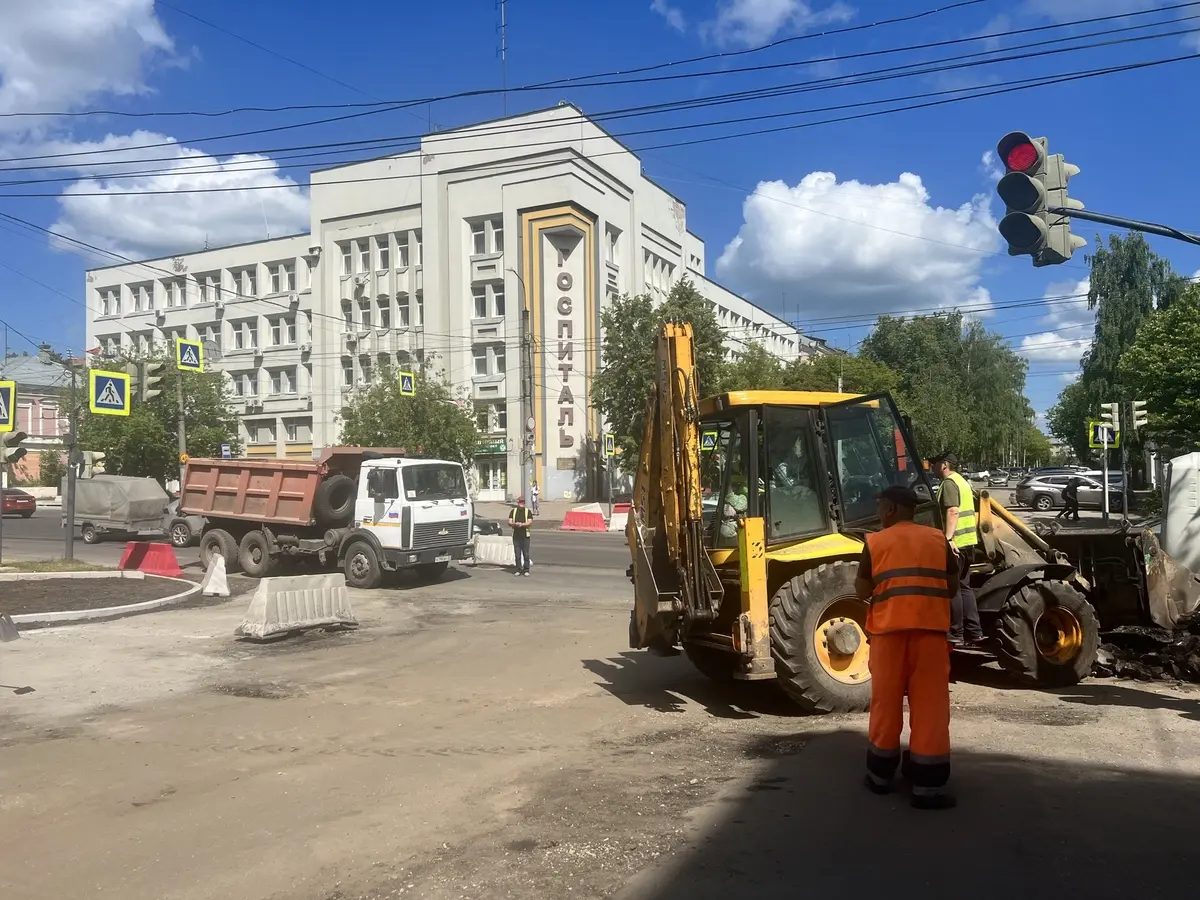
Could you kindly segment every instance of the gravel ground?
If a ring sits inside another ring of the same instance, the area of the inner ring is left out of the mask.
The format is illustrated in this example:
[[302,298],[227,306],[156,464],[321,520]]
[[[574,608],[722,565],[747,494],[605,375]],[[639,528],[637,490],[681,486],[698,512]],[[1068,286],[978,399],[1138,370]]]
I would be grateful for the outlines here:
[[0,595],[0,611],[12,615],[44,613],[71,610],[85,610],[127,605],[158,599],[180,593],[188,588],[176,580],[156,577],[147,577],[143,579],[107,578],[85,579],[51,579],[8,582],[3,585]]

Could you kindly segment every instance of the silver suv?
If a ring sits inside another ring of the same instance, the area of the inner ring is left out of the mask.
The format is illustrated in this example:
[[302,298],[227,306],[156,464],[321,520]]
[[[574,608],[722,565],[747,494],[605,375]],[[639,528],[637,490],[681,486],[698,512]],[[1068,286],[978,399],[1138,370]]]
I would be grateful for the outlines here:
[[[1062,491],[1073,477],[1079,480],[1077,495],[1080,509],[1103,509],[1103,491],[1100,479],[1094,479],[1083,474],[1055,473],[1034,475],[1023,480],[1016,488],[1015,501],[1018,506],[1028,507],[1044,512],[1065,506]],[[1110,474],[1109,509],[1120,512],[1122,503],[1121,485],[1118,474],[1116,482]]]

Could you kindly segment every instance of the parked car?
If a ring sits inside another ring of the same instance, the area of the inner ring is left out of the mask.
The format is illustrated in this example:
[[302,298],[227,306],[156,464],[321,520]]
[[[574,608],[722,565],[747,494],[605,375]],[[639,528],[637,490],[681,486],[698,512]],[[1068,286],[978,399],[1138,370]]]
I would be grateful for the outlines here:
[[[1100,481],[1072,473],[1029,476],[1019,484],[1015,493],[1015,501],[1017,505],[1045,512],[1065,506],[1061,492],[1072,478],[1079,478],[1078,495],[1080,509],[1102,509],[1104,492]],[[1119,483],[1115,485],[1110,481],[1109,492],[1109,508],[1113,511],[1121,511],[1122,497]]]
[[3,497],[3,507],[2,514],[7,515],[18,515],[23,518],[31,518],[36,510],[36,499],[29,493],[20,489],[12,488],[6,488]]
[[1001,470],[996,470],[991,472],[987,480],[988,487],[999,487],[1006,486],[1009,482],[1011,477],[1009,473]]
[[474,505],[472,504],[473,535],[499,535],[503,534],[503,527],[499,521],[480,517],[474,512]]

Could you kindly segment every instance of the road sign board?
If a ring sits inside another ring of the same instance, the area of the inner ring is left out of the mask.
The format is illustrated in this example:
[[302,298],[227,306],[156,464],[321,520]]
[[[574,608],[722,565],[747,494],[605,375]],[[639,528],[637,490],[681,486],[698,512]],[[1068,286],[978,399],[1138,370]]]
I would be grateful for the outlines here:
[[179,370],[193,372],[204,372],[203,342],[199,340],[190,340],[177,338],[175,343],[176,347],[176,365]]
[[15,428],[16,422],[17,398],[16,385],[14,381],[0,381],[0,432],[12,432]]
[[91,369],[89,373],[89,409],[93,414],[129,416],[131,406],[130,375],[122,372],[113,372]]
[[187,453],[179,453],[179,460],[180,464],[186,464],[190,458]]
[[605,442],[605,457],[611,457],[615,455],[615,436],[612,434],[605,434],[604,438]]
[[1107,431],[1107,449],[1120,449],[1120,431],[1114,428],[1112,424],[1097,420],[1088,420],[1089,447],[1093,449],[1105,449],[1105,436],[1103,432]]
[[718,441],[718,431],[703,431],[701,437],[701,452],[710,452],[715,451]]
[[232,457],[230,444],[224,443],[220,445],[221,454],[222,459],[229,459]]
[[400,384],[400,393],[404,396],[413,396],[415,393],[415,377],[413,373],[403,371],[398,373]]

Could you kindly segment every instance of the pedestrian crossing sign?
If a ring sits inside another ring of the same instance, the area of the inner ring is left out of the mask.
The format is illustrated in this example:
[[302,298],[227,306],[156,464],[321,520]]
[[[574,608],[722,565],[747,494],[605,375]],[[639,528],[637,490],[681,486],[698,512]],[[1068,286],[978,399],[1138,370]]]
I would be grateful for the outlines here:
[[711,452],[716,450],[718,439],[718,431],[704,431],[701,435],[701,452]]
[[604,435],[605,445],[605,457],[611,457],[615,456],[615,436],[610,433]]
[[203,342],[177,338],[175,343],[176,349],[176,362],[178,370],[193,372],[204,372]]
[[1110,423],[1096,420],[1089,420],[1088,424],[1089,432],[1089,448],[1096,449],[1120,449],[1120,431]]
[[14,381],[0,381],[0,433],[6,433],[14,431],[16,423],[16,385]]
[[89,409],[93,414],[126,416],[130,415],[130,375],[126,373],[105,371],[94,369],[89,371]]
[[413,396],[415,393],[415,377],[413,373],[409,372],[399,372],[400,392],[402,396]]

